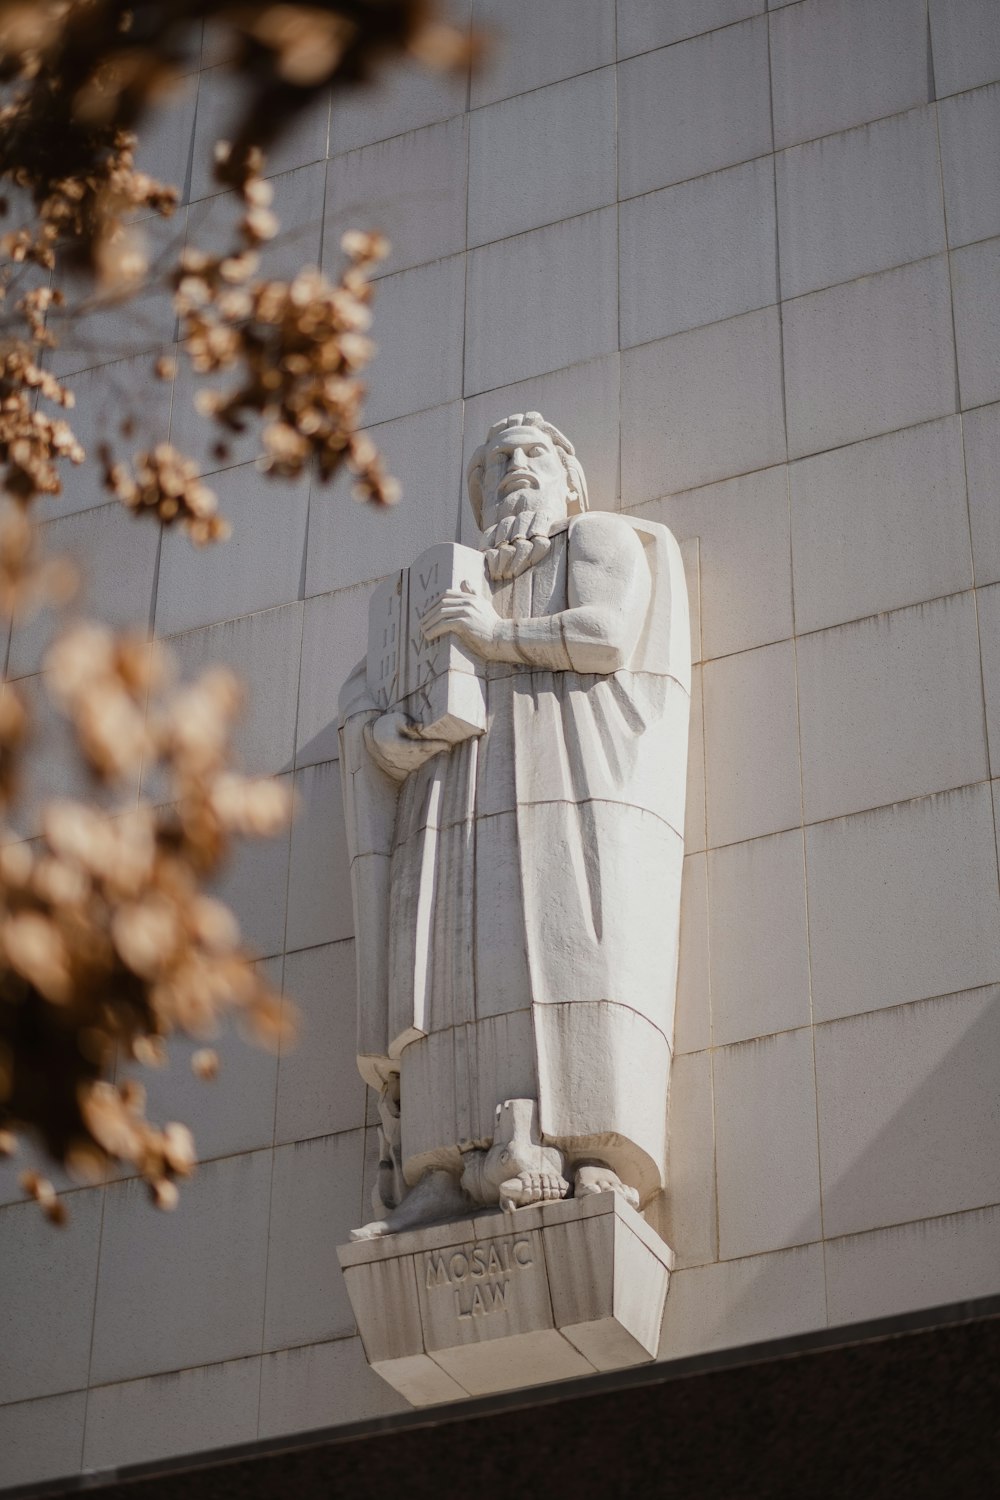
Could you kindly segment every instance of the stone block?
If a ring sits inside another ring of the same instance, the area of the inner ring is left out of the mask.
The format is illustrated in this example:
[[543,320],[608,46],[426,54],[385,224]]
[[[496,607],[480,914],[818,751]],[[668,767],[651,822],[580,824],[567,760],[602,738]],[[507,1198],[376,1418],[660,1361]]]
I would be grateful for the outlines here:
[[939,417],[954,410],[956,402],[951,302],[946,259],[937,257],[802,297],[783,305],[783,328],[788,416],[789,457],[799,457]]
[[680,939],[674,1038],[674,1054],[697,1052],[710,1046],[712,1025],[709,974],[708,895],[706,858],[702,852],[685,856],[683,872],[680,923]]
[[83,1463],[87,1469],[104,1469],[149,1462],[183,1453],[200,1452],[215,1447],[249,1442],[256,1438],[261,1358],[253,1357],[173,1372],[167,1375],[100,1386],[89,1393]]
[[482,66],[472,72],[470,103],[473,109],[599,68],[615,60],[615,0],[547,0],[543,6],[532,0],[475,0],[473,25],[485,33],[490,47]]
[[380,279],[376,297],[372,335],[379,349],[366,373],[367,393],[365,419],[372,424],[442,405],[461,396],[466,268],[465,255],[456,255]]
[[263,1356],[261,1376],[259,1436],[270,1437],[393,1414],[406,1409],[406,1402],[368,1367],[360,1340],[357,1336],[292,1348]]
[[327,178],[324,243],[324,262],[329,275],[335,275],[344,258],[339,243],[345,231],[356,228],[377,229],[389,237],[393,252],[377,269],[380,277],[464,251],[466,242],[466,183],[468,122],[462,115],[330,158]]
[[821,1239],[819,1158],[816,1129],[816,1095],[811,1028],[805,1028],[715,1050],[714,1073],[720,1259],[729,1260]]
[[621,346],[625,348],[773,304],[777,301],[773,167],[767,157],[625,201],[620,210]]
[[794,651],[789,641],[709,662],[704,667],[707,826],[709,848],[798,826],[801,820]]
[[975,578],[977,585],[1000,581],[1000,508],[996,500],[997,489],[996,476],[1000,469],[1000,404],[994,404],[966,413],[962,419]]
[[[469,78],[464,70],[444,71],[430,68],[424,63],[409,59],[385,64],[380,70],[377,89],[363,83],[354,88],[342,87],[336,91],[331,112],[329,144],[331,156],[391,138],[462,114],[466,105]],[[445,9],[467,23],[471,7],[471,0],[453,0]]]
[[715,1107],[711,1050],[675,1056],[671,1069],[668,1124],[668,1189],[664,1196],[665,1229],[675,1253],[678,1268],[716,1261],[719,1251],[716,1176]]
[[781,337],[777,309],[764,309],[628,350],[622,355],[622,498],[628,509],[649,500],[782,462],[786,457],[781,376]]
[[971,591],[910,609],[896,611],[798,638],[797,654],[804,816],[809,823],[977,782],[988,775],[975,601]]
[[[266,957],[281,953],[284,948],[289,869],[290,824],[270,838],[241,840],[236,844],[225,868],[213,884],[212,892],[231,907],[239,922],[243,938],[256,955]],[[291,791],[292,777],[280,777],[282,785]]]
[[977,598],[983,681],[985,696],[987,730],[989,746],[990,774],[995,777],[1000,776],[1000,585],[979,589]]
[[750,1039],[807,1025],[811,1019],[806,918],[805,868],[801,833],[797,830],[714,849],[708,857],[709,911],[709,943],[712,1002],[712,1040],[716,1046]]
[[[214,149],[217,139],[232,140],[234,129],[245,106],[248,94],[247,82],[225,64],[205,68],[200,78],[191,170],[191,201],[219,194],[222,190],[214,175]],[[270,144],[266,153],[265,171],[269,177],[326,158],[329,129],[330,96],[323,91],[292,120],[289,129]]]
[[929,256],[945,249],[935,110],[927,106],[866,126],[792,148],[776,156],[776,172],[782,296],[788,298]]
[[996,1201],[1000,1119],[996,1107],[995,1060],[1000,1039],[1000,991],[994,985],[969,994],[953,995],[816,1027],[816,1070],[825,1231],[835,1236],[977,1208]]
[[942,100],[937,107],[938,111],[942,168],[949,243],[954,247],[1000,234],[1000,85],[994,85]]
[[0,1406],[0,1486],[7,1487],[34,1484],[74,1474],[81,1464],[87,1392],[81,1390],[72,1393]]
[[663,1326],[659,1358],[668,1360],[719,1349],[731,1349],[761,1341],[805,1332],[826,1326],[826,1302],[822,1244],[806,1246],[675,1271]]
[[765,0],[676,0],[665,6],[661,0],[618,0],[618,41],[619,57],[626,57],[668,45],[761,14],[766,9]]
[[961,406],[966,409],[997,401],[1000,396],[1000,304],[996,295],[997,281],[1000,276],[1000,237],[953,251],[951,259],[955,333]]
[[995,81],[1000,75],[1000,13],[992,0],[930,0],[929,13],[935,86],[940,97]]
[[[475,394],[613,352],[618,347],[617,266],[617,211],[609,207],[471,251],[468,266],[464,394]],[[420,309],[421,328],[427,327],[427,312]],[[443,342],[448,332],[443,328],[438,336]]]
[[996,852],[989,786],[982,785],[809,827],[806,838],[812,990],[815,1019],[826,1020],[992,983],[1000,972],[1000,904],[996,876]]
[[[80,573],[82,587],[75,600],[76,611],[94,616],[117,629],[126,629],[148,639],[154,600],[159,538],[157,524],[144,518],[134,518],[116,501],[98,508],[45,523],[42,542],[48,555],[67,554]],[[13,625],[7,672],[12,679],[40,670],[47,646],[65,622],[47,610]]]
[[928,101],[928,62],[926,0],[811,0],[777,10],[770,20],[775,146],[779,148],[860,125]]
[[298,1037],[281,1051],[274,1130],[276,1142],[285,1143],[365,1126],[365,1088],[355,1062],[356,1024],[356,976],[354,943],[349,941],[290,953],[285,960],[284,990],[301,1017]]
[[[950,417],[828,452],[790,465],[789,474],[796,629],[804,633],[968,589],[972,580],[960,419]],[[984,528],[991,526],[997,507],[984,511]],[[998,515],[996,551],[1000,578],[1000,519]],[[966,441],[970,445],[970,426],[978,412],[965,419]]]
[[56,1232],[34,1202],[14,1203],[0,1209],[0,1252],[8,1290],[0,1317],[0,1404],[80,1389],[87,1384],[94,1313],[94,1294],[101,1234],[102,1190],[98,1188],[66,1194],[67,1227]]
[[211,485],[218,495],[220,512],[232,522],[232,535],[224,544],[195,550],[187,537],[176,531],[168,532],[163,539],[156,604],[156,632],[167,635],[295,601],[301,597],[308,508],[308,486],[303,480],[278,486],[250,464],[223,471],[212,478]]
[[259,1353],[267,1252],[267,1232],[271,1175],[271,1152],[259,1151],[203,1165],[195,1177],[182,1187],[178,1208],[171,1214],[158,1213],[151,1203],[147,1186],[135,1179],[118,1182],[106,1188],[90,1380],[97,1385]]
[[[608,66],[475,111],[470,115],[468,221],[469,245],[480,245],[597,209],[615,201],[617,181],[615,68]],[[531,162],[531,171],[511,170],[517,162]]]
[[[345,473],[327,488],[314,484],[310,509],[305,591],[307,596],[373,580],[408,564],[432,536],[455,535],[460,505],[467,509],[462,498],[462,403],[457,401],[369,428],[369,434],[383,457],[387,472],[398,477],[404,489],[399,504],[389,508],[358,503],[351,494],[353,479]],[[345,664],[345,674],[359,660],[367,634],[367,609],[364,610],[365,634],[351,662]],[[332,715],[336,712],[336,691],[327,704]]]
[[354,935],[351,891],[339,762],[326,762],[299,770],[294,778],[299,811],[293,824],[288,884],[288,916],[285,945],[288,951],[346,939]]
[[[772,144],[769,90],[767,19],[762,17],[628,60],[619,65],[619,192],[624,199],[769,153]],[[658,7],[664,13],[674,7]]]
[[673,1254],[618,1194],[601,1194],[506,1213],[487,1213],[465,1221],[342,1246],[338,1252],[363,1343],[372,1368],[417,1406],[646,1363],[655,1353]]
[[994,1207],[828,1240],[825,1249],[831,1326],[995,1295],[1000,1251],[1000,1210]]

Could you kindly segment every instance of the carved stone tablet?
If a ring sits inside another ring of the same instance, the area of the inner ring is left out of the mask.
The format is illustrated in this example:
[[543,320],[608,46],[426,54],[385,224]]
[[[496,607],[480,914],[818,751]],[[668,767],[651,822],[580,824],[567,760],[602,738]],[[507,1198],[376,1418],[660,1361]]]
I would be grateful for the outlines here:
[[383,581],[372,593],[369,609],[368,686],[373,700],[383,711],[400,710],[416,723],[424,737],[455,743],[484,731],[487,722],[480,664],[452,635],[429,641],[423,635],[420,620],[448,589],[482,593],[484,586],[483,558],[480,552],[458,544],[444,543],[429,548],[409,567]]

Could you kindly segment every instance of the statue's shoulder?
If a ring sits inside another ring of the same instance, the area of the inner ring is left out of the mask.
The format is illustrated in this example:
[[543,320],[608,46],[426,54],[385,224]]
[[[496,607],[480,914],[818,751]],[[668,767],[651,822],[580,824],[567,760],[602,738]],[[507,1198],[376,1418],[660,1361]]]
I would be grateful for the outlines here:
[[635,526],[631,519],[614,512],[600,511],[589,511],[570,518],[568,529],[568,542],[573,551],[606,554],[611,550],[632,550],[639,540]]

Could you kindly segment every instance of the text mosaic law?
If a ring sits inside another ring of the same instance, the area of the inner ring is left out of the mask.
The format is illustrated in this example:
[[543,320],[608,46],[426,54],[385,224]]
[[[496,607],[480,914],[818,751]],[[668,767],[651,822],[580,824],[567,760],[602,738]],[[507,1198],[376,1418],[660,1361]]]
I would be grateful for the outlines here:
[[429,1291],[439,1288],[453,1288],[457,1318],[462,1319],[484,1316],[507,1307],[508,1292],[514,1272],[531,1267],[534,1263],[531,1240],[524,1238],[492,1241],[487,1247],[482,1245],[425,1255],[425,1287]]

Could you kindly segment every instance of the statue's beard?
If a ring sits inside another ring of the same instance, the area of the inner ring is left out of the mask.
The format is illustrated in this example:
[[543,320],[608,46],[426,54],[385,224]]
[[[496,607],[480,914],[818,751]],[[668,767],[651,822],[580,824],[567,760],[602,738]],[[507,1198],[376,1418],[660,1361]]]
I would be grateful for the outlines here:
[[551,518],[543,514],[537,515],[531,512],[504,517],[484,533],[483,548],[487,576],[493,581],[507,581],[515,578],[542,560],[552,547],[549,531]]

